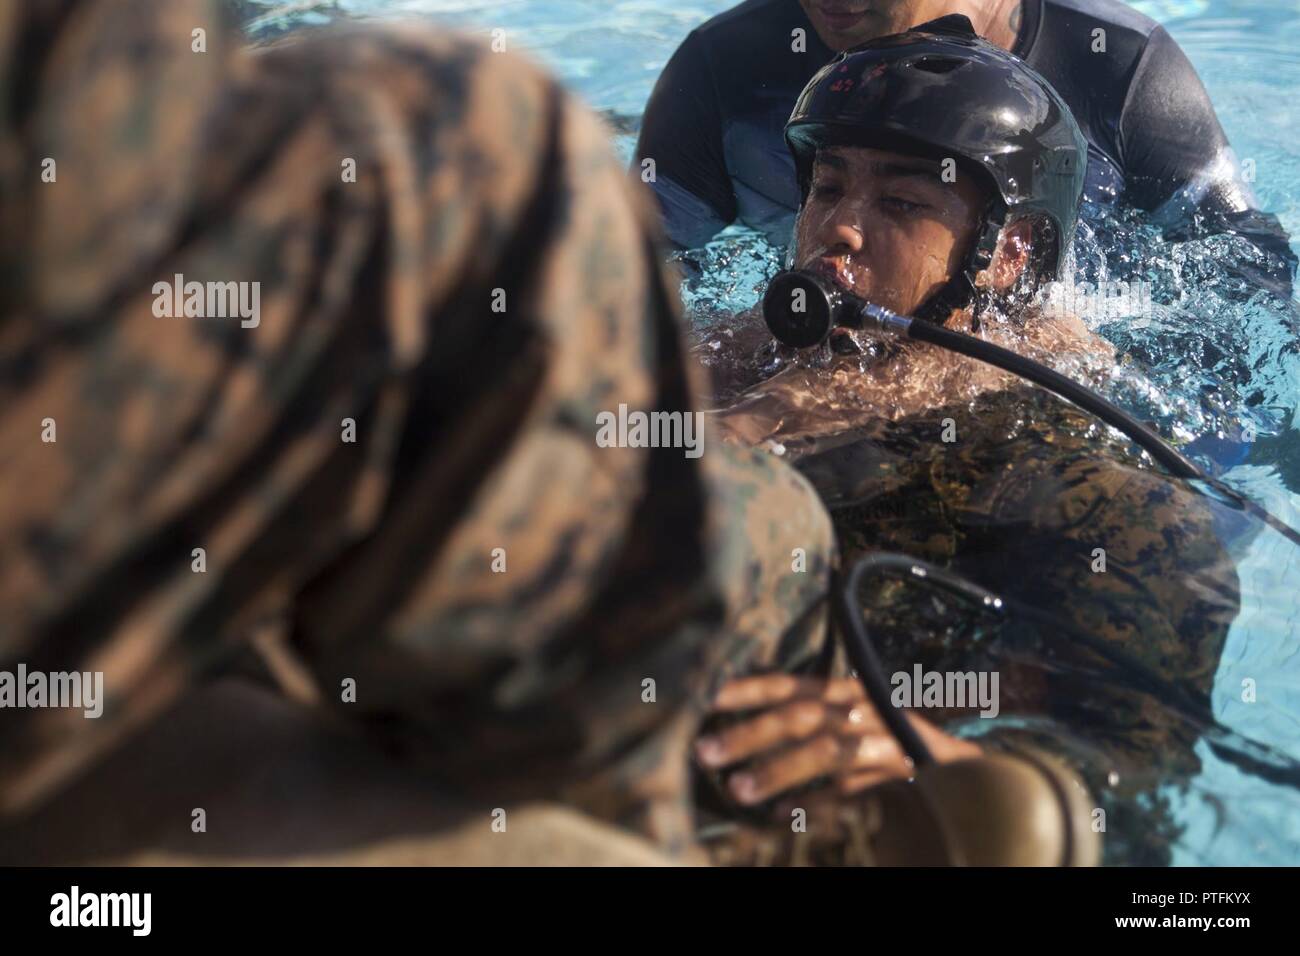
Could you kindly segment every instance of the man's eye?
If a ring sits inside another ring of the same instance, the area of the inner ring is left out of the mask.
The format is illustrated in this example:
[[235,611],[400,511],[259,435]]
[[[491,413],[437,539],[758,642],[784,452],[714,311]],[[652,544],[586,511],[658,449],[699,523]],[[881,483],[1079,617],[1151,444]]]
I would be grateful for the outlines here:
[[815,183],[812,188],[812,195],[817,198],[822,199],[831,199],[836,198],[842,195],[842,190],[838,185],[825,183]]
[[925,204],[920,203],[894,196],[884,196],[881,200],[882,205],[890,209],[901,212],[908,213],[916,212],[927,208]]

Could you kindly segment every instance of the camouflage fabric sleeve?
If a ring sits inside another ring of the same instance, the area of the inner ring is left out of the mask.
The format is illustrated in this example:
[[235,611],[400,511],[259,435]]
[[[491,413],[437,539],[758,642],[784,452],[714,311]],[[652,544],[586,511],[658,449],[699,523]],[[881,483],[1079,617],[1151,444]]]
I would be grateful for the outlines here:
[[[1102,641],[1199,700],[1208,701],[1228,630],[1240,606],[1238,577],[1217,526],[1213,502],[1183,483],[1141,466],[1123,442],[1099,434],[1091,418],[1038,393],[1019,391],[986,396],[969,408],[950,406],[921,419],[879,424],[857,439],[799,462],[830,506],[847,563],[868,550],[898,551],[949,567],[1005,596],[1016,599]],[[1098,680],[1085,692],[1068,665],[1095,670],[1102,660],[1064,634],[1036,627],[1041,643],[1019,650],[1017,666],[1003,653],[995,665],[1008,671],[1002,684],[1003,711],[1049,714],[1087,732],[1125,765],[1193,773],[1199,764],[1192,750],[1199,729],[1145,695]],[[924,659],[932,670],[967,669],[985,644],[959,642],[953,647],[941,628],[928,640],[916,622],[925,619],[923,588],[882,587],[876,621],[895,620],[899,666]]]
[[[1008,592],[1054,613],[1080,630],[1099,637],[1132,660],[1207,705],[1228,631],[1241,605],[1236,569],[1217,532],[1212,501],[1184,484],[1157,473],[1104,459],[1071,461],[1037,474],[997,504],[1002,516],[1018,511],[1032,517],[1019,531],[1032,564],[1016,566],[982,549],[986,569],[995,564]],[[1067,675],[1046,681],[1055,713],[1073,725],[1089,727],[1111,753],[1133,767],[1191,774],[1200,768],[1193,750],[1200,728],[1148,695],[1117,687],[1114,693],[1079,694]]]
[[[526,63],[460,38],[407,28],[331,30],[254,53],[241,48],[212,1],[34,2],[0,5],[0,449],[0,667],[103,672],[107,701],[99,720],[68,710],[0,710],[0,813],[29,807],[215,667],[259,628],[278,629],[327,704],[408,735],[452,781],[564,798],[677,845],[685,838],[685,745],[711,681],[729,669],[776,665],[811,653],[833,545],[828,518],[804,479],[776,461],[705,439],[699,458],[680,447],[601,447],[597,415],[627,408],[692,414],[696,389],[640,196],[632,193],[597,121]],[[235,317],[212,316],[213,286],[256,305]],[[188,316],[190,282],[204,283],[194,309]]]

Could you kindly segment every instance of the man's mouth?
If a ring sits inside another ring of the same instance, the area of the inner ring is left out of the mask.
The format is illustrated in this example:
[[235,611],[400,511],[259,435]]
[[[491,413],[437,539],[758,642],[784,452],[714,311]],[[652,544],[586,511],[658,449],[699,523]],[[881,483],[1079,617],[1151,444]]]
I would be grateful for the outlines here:
[[816,9],[829,27],[837,31],[849,30],[860,24],[867,10],[852,10],[816,5]]
[[852,281],[847,270],[839,260],[823,257],[814,260],[804,267],[808,270],[829,281],[842,290],[847,292],[854,293]]

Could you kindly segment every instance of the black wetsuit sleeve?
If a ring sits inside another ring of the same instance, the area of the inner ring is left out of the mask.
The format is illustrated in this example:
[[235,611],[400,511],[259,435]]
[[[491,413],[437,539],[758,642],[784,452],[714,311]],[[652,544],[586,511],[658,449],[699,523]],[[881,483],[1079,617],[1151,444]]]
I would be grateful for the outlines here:
[[1213,170],[1228,144],[1209,98],[1191,63],[1164,29],[1158,26],[1151,34],[1136,67],[1120,119],[1120,143],[1129,199],[1143,209],[1154,210],[1167,203],[1181,188]]
[[645,159],[654,159],[654,179],[650,183],[659,201],[669,238],[680,247],[696,247],[705,242],[736,218],[737,207],[722,143],[722,110],[704,44],[694,32],[679,47],[659,77],[646,108],[636,152],[636,174],[643,175]]
[[1258,262],[1242,263],[1242,270],[1288,296],[1297,263],[1286,233],[1275,216],[1257,210],[1206,91],[1190,61],[1163,27],[1157,27],[1151,34],[1131,80],[1119,124],[1119,147],[1126,177],[1126,198],[1147,211],[1162,210],[1175,227],[1190,230],[1196,218],[1201,232],[1234,232],[1246,238],[1262,253]]

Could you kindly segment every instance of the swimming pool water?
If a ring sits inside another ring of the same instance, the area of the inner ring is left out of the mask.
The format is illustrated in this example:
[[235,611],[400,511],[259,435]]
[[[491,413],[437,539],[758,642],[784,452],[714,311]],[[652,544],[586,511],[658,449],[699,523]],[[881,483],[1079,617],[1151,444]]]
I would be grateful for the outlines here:
[[[1147,390],[1117,392],[1114,397],[1185,438],[1250,426],[1259,434],[1245,462],[1228,469],[1223,478],[1293,525],[1300,526],[1300,437],[1296,431],[1300,392],[1300,323],[1286,304],[1241,294],[1219,265],[1226,256],[1223,240],[1169,242],[1148,229],[1098,214],[1080,238],[1080,270],[1106,270],[1102,261],[1118,247],[1158,294],[1137,313],[1089,317],[1093,326],[1143,362]],[[530,52],[610,121],[623,157],[629,157],[643,105],[662,66],[691,27],[734,4],[729,0],[337,0],[322,3],[243,0],[244,15],[255,38],[335,18],[408,16],[459,27],[484,36],[503,28],[509,47]],[[1238,157],[1255,167],[1254,187],[1262,207],[1278,215],[1293,237],[1300,231],[1300,4],[1237,0],[1143,0],[1132,5],[1165,25],[1201,73]],[[1222,657],[1213,698],[1216,716],[1233,730],[1300,757],[1300,551],[1269,531],[1257,536],[1237,554],[1243,604]],[[1205,748],[1198,750],[1204,770],[1189,786],[1169,787],[1158,796],[1168,801],[1183,831],[1172,842],[1173,862],[1247,865],[1300,863],[1300,791],[1247,775]],[[693,276],[682,289],[690,320],[704,326],[754,303],[766,278],[780,266],[779,256],[762,241],[737,230],[688,258]],[[1255,681],[1255,702],[1243,701],[1243,680]],[[1220,396],[1219,407],[1207,410],[1203,397],[1208,391]]]

